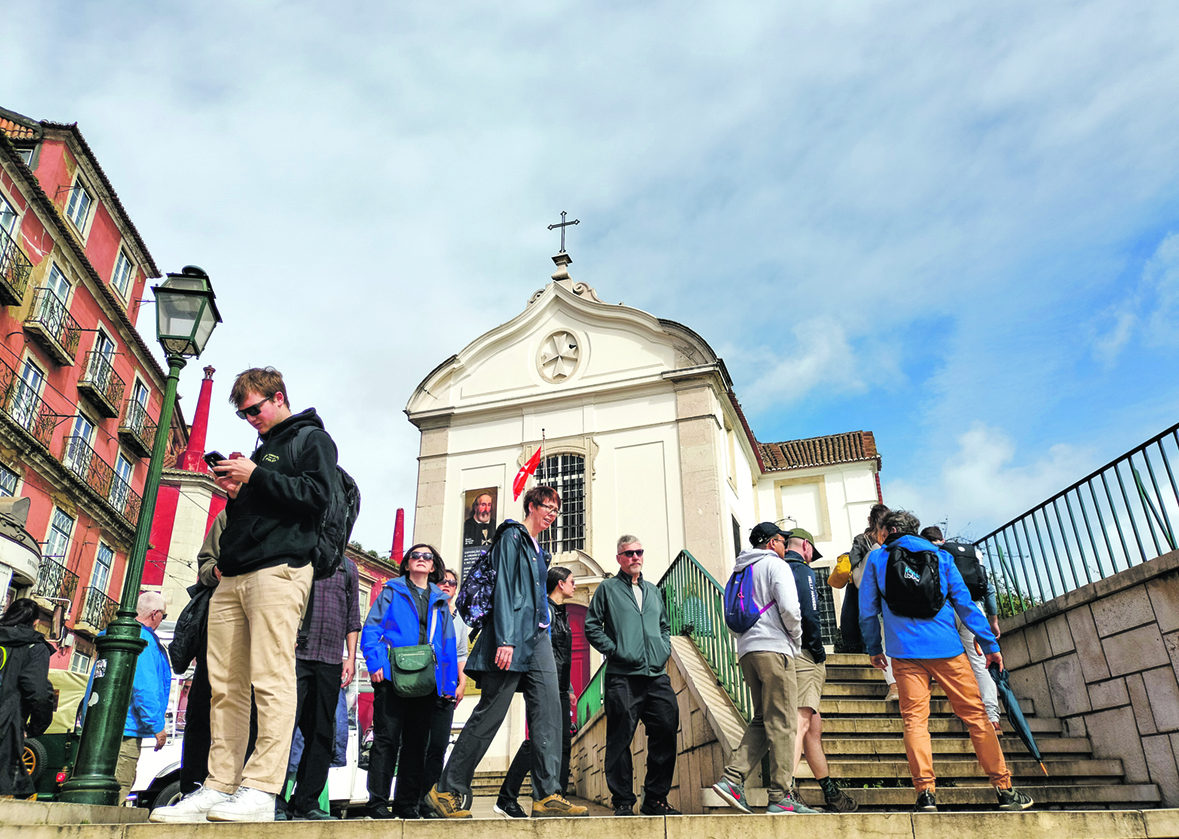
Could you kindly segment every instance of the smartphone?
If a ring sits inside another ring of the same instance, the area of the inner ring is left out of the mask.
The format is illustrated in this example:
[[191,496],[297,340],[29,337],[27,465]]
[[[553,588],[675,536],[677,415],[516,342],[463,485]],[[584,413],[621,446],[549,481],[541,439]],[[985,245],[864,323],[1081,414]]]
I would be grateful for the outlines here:
[[216,466],[220,462],[228,459],[218,451],[214,450],[205,454],[203,458],[207,465],[211,468]]

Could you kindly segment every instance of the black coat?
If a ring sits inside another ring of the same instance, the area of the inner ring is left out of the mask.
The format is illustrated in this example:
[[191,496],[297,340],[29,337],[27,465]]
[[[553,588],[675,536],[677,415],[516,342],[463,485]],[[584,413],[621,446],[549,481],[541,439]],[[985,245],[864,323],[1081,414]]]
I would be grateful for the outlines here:
[[48,679],[49,662],[53,647],[30,626],[2,626],[0,630],[0,645],[7,654],[4,666],[0,673],[0,795],[27,795],[33,793],[33,786],[26,775],[21,761],[26,733],[31,737],[39,736],[49,727],[54,709],[54,691]]

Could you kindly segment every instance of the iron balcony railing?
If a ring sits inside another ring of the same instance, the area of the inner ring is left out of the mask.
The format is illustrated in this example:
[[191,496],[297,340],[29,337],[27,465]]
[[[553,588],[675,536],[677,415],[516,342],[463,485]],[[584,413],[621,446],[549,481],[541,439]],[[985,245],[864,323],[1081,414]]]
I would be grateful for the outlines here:
[[81,479],[92,489],[108,501],[110,505],[132,525],[137,523],[141,501],[140,496],[132,491],[128,483],[115,473],[114,469],[97,455],[86,439],[80,436],[68,436],[63,438],[61,460],[62,464]]
[[42,558],[39,566],[37,579],[33,592],[33,596],[48,599],[72,601],[77,589],[79,579],[78,575],[68,570],[61,561],[64,557],[47,556]]
[[62,417],[52,411],[31,386],[21,379],[12,368],[0,361],[0,409],[15,422],[48,449],[55,428]]
[[145,407],[133,398],[127,400],[122,420],[119,425],[119,436],[123,443],[133,450],[141,457],[146,457],[150,456],[154,441],[157,425],[150,417]]
[[576,726],[578,731],[582,730],[585,725],[604,705],[604,678],[606,663],[604,660],[578,697],[576,705]]
[[33,305],[25,324],[35,336],[42,338],[44,343],[62,364],[72,364],[80,342],[81,328],[64,303],[53,290],[47,287],[39,287],[34,292]]
[[92,628],[97,633],[103,631],[115,616],[119,604],[98,588],[91,586],[83,588],[83,596],[80,616],[76,623],[83,623]]
[[0,227],[0,302],[4,305],[21,305],[32,269],[31,262],[7,231]]
[[1156,557],[1177,547],[1173,521],[1179,520],[1179,488],[1170,461],[1179,455],[1179,424],[1176,424],[975,542],[986,557],[998,591],[1002,613],[1015,613]]
[[119,407],[122,401],[125,385],[123,379],[116,373],[112,364],[104,353],[97,351],[91,351],[87,353],[83,372],[78,381],[78,388],[91,397],[106,416],[113,417],[118,415]]

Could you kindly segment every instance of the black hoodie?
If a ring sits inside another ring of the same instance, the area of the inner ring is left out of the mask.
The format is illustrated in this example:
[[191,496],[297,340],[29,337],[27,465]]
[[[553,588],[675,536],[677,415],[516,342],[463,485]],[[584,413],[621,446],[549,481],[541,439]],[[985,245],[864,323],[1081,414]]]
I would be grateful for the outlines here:
[[27,626],[0,626],[0,645],[7,655],[4,667],[0,672],[0,761],[5,771],[0,773],[0,795],[29,794],[33,788],[25,776],[13,774],[11,759],[18,759],[24,747],[24,730],[32,737],[41,735],[51,722],[54,707],[54,691],[48,680],[49,661],[53,649],[40,633]]
[[[277,424],[265,435],[251,458],[257,466],[248,483],[241,486],[236,499],[231,499],[226,506],[227,520],[221,539],[218,567],[223,576],[230,577],[284,564],[299,568],[310,563],[310,551],[317,544],[319,524],[329,503],[331,488],[336,483],[337,449],[314,410],[310,408]],[[291,449],[295,436],[306,426],[314,429],[303,437],[296,458]]]

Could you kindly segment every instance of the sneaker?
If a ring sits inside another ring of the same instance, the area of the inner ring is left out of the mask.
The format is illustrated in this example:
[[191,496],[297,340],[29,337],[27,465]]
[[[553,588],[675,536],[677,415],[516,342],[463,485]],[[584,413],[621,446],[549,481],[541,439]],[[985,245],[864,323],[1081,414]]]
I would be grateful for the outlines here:
[[645,797],[639,811],[641,815],[648,816],[678,816],[683,813],[671,807],[668,803],[665,798],[647,798]]
[[722,778],[711,787],[713,791],[731,806],[747,814],[753,813],[747,803],[742,785],[733,783],[726,778]]
[[824,796],[825,806],[837,812],[844,813],[855,812],[858,808],[858,803],[853,799],[842,789],[838,789],[834,795],[828,795],[825,791]]
[[765,811],[767,815],[774,815],[797,814],[801,815],[810,814],[816,814],[819,812],[802,803],[802,801],[788,794],[784,798],[777,802],[772,803],[768,805]]
[[275,794],[248,787],[242,786],[228,799],[211,807],[207,814],[207,820],[212,821],[253,822],[273,822],[275,817]]
[[937,806],[934,794],[932,790],[926,790],[919,793],[917,797],[913,812],[937,812]]
[[539,801],[534,801],[532,807],[532,817],[579,817],[588,815],[588,807],[573,805],[559,794],[555,793]]
[[888,686],[888,690],[885,699],[886,702],[899,702],[899,690],[895,682]]
[[615,807],[614,812],[614,816],[618,817],[633,816],[635,815],[632,805],[626,806],[624,805]]
[[512,818],[519,819],[528,817],[527,813],[521,808],[516,800],[512,799],[498,799],[493,807],[493,811],[506,818]]
[[999,804],[999,809],[1009,811],[1018,811],[1025,810],[1033,806],[1033,801],[1030,796],[1020,791],[1013,788],[1001,789],[1003,788],[996,788]]
[[335,817],[324,811],[317,808],[313,808],[306,811],[301,811],[292,809],[288,811],[288,819],[294,821],[335,820]]
[[175,804],[156,808],[151,812],[150,821],[157,823],[196,823],[206,821],[206,816],[209,810],[214,806],[229,800],[230,795],[211,789],[202,787],[184,797]]
[[459,797],[452,793],[439,792],[436,785],[430,789],[427,797],[430,805],[441,818],[472,818],[470,810],[461,808]]
[[384,820],[396,818],[386,805],[367,806],[363,812],[363,819],[368,820]]

